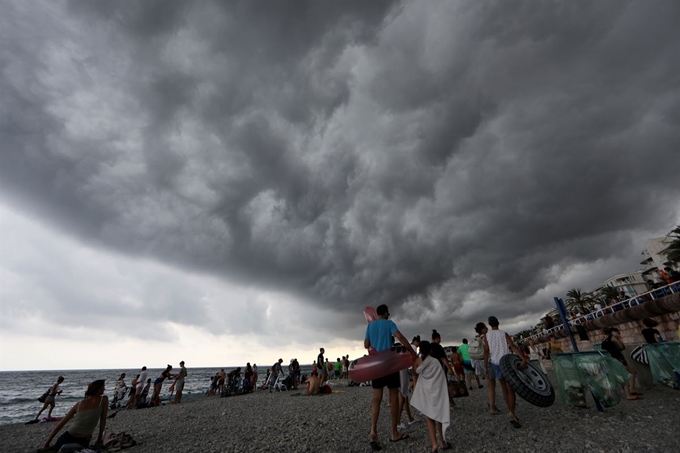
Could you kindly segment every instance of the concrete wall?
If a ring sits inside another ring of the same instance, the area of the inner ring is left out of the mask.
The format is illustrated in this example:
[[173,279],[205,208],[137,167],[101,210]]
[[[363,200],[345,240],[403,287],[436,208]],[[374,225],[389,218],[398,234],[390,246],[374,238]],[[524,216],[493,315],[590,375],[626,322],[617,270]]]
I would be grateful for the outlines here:
[[[640,332],[644,327],[641,319],[648,318],[656,320],[659,324],[657,328],[665,341],[678,341],[678,326],[680,322],[680,294],[676,293],[671,295],[598,318],[587,322],[583,325],[589,335],[589,341],[579,341],[576,329],[572,327],[572,331],[576,340],[579,350],[584,351],[593,350],[593,345],[599,345],[605,338],[603,327],[615,327],[619,330],[626,349],[623,353],[629,363],[638,374],[637,378],[639,385],[643,388],[648,388],[652,386],[651,373],[649,367],[630,359],[630,352],[637,346],[646,342]],[[562,331],[555,334],[562,347],[564,352],[572,352],[573,348],[566,332]],[[536,342],[541,349],[545,347],[548,340],[548,336],[543,336]]]

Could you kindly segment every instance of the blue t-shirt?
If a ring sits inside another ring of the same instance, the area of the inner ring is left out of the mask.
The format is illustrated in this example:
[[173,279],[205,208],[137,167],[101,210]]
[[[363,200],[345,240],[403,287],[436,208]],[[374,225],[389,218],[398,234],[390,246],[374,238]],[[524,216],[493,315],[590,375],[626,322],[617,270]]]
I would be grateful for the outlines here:
[[394,322],[390,320],[380,318],[368,324],[365,338],[370,341],[370,345],[378,351],[389,349],[392,347],[392,335],[399,330],[398,329]]

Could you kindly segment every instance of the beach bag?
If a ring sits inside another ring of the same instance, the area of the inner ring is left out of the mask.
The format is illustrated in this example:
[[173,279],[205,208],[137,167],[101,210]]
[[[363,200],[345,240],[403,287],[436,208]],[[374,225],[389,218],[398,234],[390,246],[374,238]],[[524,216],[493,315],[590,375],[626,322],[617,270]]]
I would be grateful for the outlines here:
[[450,398],[467,397],[469,396],[469,392],[464,381],[450,380],[448,383],[448,393]]
[[39,402],[44,403],[49,395],[50,391],[50,389],[49,389],[43,393],[38,399]]
[[484,360],[484,343],[481,337],[475,337],[469,344],[468,353],[471,359],[476,360]]

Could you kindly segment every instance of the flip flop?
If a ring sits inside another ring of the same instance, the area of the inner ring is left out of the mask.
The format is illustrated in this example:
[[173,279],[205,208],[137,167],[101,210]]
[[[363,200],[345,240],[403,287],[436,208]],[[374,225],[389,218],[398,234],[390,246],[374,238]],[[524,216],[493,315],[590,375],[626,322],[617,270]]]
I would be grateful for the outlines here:
[[489,412],[490,415],[499,415],[502,413],[499,411],[495,412]]
[[414,424],[418,422],[417,421],[419,420],[415,419],[412,421],[408,422],[408,424],[409,426]]
[[514,428],[521,428],[522,425],[516,420],[511,420],[510,422]]
[[626,398],[629,400],[642,400],[642,397],[640,396],[635,396],[631,398]]
[[390,439],[390,442],[398,442],[409,438],[410,437],[409,434],[405,433],[401,433],[400,437],[396,439]]
[[448,440],[444,446],[440,446],[439,445],[438,450],[447,450],[452,449],[452,445]]
[[369,444],[373,452],[374,451],[378,451],[382,450],[382,448],[378,442],[376,441],[371,441]]

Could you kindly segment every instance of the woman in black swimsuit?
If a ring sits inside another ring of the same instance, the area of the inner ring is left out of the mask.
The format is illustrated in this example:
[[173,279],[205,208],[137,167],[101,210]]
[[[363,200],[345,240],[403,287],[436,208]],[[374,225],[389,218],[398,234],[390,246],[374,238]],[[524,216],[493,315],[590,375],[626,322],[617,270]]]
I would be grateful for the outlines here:
[[154,382],[153,392],[151,402],[154,405],[160,405],[160,394],[162,387],[162,385],[165,379],[172,379],[175,377],[169,372],[173,369],[171,365],[167,365],[167,367],[161,374]]
[[642,399],[642,393],[640,393],[636,390],[635,385],[636,372],[627,362],[622,352],[626,347],[620,337],[620,333],[618,329],[614,328],[607,328],[603,330],[607,336],[601,345],[602,349],[608,352],[615,359],[622,363],[622,364],[631,375],[631,376],[625,386],[626,397],[630,400],[637,400]]

